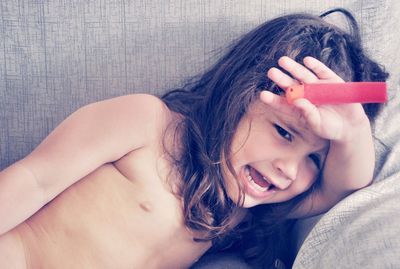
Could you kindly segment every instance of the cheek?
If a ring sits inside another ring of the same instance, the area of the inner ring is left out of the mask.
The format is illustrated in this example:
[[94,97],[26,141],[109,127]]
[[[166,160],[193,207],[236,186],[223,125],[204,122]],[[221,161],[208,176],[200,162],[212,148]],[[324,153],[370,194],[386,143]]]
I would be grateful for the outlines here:
[[291,187],[291,191],[296,195],[300,194],[308,190],[313,184],[316,181],[317,177],[317,170],[312,168],[311,169],[302,168],[299,172],[298,176],[295,181],[292,185]]

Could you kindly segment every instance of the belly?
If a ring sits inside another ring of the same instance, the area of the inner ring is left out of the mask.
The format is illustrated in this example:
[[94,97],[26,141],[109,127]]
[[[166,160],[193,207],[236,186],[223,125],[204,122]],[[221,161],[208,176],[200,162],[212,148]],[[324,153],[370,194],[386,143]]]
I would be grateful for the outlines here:
[[[17,230],[21,236],[30,268],[162,268],[161,264],[173,263],[175,268],[182,268],[206,250],[207,246],[200,246],[193,243],[192,238],[183,224],[179,201],[161,184],[160,180],[148,179],[148,184],[143,185],[141,181],[129,180],[112,164],[108,164],[101,167],[66,190],[23,224],[19,226]],[[182,260],[182,266],[176,263],[181,257],[173,257],[186,251],[188,255],[187,261]],[[173,240],[175,249],[170,248]]]

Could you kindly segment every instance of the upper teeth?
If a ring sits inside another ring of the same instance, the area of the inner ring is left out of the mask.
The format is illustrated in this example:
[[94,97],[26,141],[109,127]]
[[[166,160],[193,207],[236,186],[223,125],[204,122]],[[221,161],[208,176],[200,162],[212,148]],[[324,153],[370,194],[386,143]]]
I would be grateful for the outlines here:
[[[248,175],[247,176],[248,180],[250,181],[254,181],[254,180],[250,174]],[[264,180],[271,184],[267,179],[267,178],[263,176],[262,179],[263,177],[263,181]]]
[[[250,181],[254,181],[254,180],[250,174],[250,171],[248,167],[246,167],[246,171],[247,179]],[[268,183],[273,184],[264,176],[262,176],[263,180],[267,181]]]
[[250,172],[249,167],[246,167],[245,172],[246,172],[246,176],[248,180],[253,187],[254,188],[260,191],[268,191],[268,190],[272,185],[267,178],[263,176],[262,178],[266,181],[271,184],[270,186],[266,187],[262,187],[257,184],[254,180],[250,174]]

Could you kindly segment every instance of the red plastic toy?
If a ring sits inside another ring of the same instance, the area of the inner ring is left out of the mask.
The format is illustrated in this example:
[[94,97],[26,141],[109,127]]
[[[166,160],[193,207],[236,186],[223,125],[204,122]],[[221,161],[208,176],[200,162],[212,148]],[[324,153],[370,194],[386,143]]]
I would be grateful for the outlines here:
[[286,92],[286,96],[288,103],[293,103],[294,100],[300,98],[305,98],[314,104],[320,105],[321,104],[330,104],[353,103],[383,103],[387,101],[387,88],[385,82],[347,82],[345,83],[326,83],[304,84],[299,85],[287,88]]

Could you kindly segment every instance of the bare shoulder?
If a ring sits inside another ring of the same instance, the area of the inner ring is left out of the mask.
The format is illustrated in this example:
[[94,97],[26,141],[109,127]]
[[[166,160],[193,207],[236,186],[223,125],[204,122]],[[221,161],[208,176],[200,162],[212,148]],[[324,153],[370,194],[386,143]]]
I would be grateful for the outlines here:
[[150,94],[139,93],[137,94],[133,94],[125,95],[108,99],[104,101],[99,102],[109,102],[117,108],[122,106],[122,108],[126,109],[130,109],[134,112],[139,111],[150,113],[151,115],[155,113],[163,112],[164,109],[167,109],[164,102],[159,98],[155,96]]
[[83,108],[90,111],[94,114],[96,114],[96,118],[106,120],[110,122],[114,122],[113,127],[117,129],[113,130],[128,133],[135,133],[134,137],[144,139],[147,141],[156,138],[156,136],[161,130],[165,128],[165,124],[170,120],[172,113],[161,99],[153,95],[147,94],[130,94],[109,99],[88,105]]
[[[162,100],[156,96],[148,94],[134,94],[126,96],[126,97],[131,106],[132,116],[135,115],[135,120],[139,121],[143,126],[147,126],[147,131],[151,131],[154,135],[164,131],[166,127],[170,124],[174,117],[174,113],[170,111],[166,104]],[[148,132],[145,136],[151,136]]]
[[168,109],[164,102],[159,98],[153,95],[147,94],[131,94],[129,95],[125,95],[108,99],[87,105],[86,108],[94,108],[102,106],[105,106],[109,111],[113,111],[117,113],[126,113],[129,115],[136,115],[141,116],[142,119],[151,119],[167,112]]

